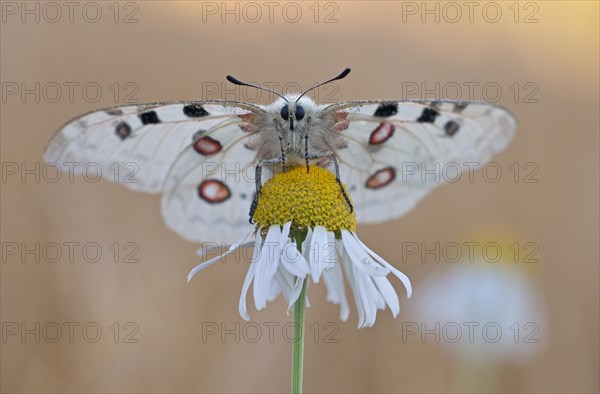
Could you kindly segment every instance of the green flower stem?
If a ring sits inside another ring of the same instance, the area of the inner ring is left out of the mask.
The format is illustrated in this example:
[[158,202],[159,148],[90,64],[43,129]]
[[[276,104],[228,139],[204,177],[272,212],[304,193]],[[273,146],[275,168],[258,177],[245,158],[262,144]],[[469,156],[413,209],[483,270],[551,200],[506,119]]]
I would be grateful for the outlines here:
[[[302,394],[303,365],[304,347],[304,330],[305,306],[307,279],[305,278],[298,278],[295,280],[302,280],[303,282],[301,293],[294,305],[294,337],[293,352],[292,375],[292,394]],[[291,231],[291,236],[296,242],[297,248],[300,253],[302,253],[302,245],[306,238],[307,232],[296,228]]]
[[304,330],[305,308],[305,296],[307,284],[306,278],[299,278],[296,280],[303,280],[303,285],[300,295],[294,306],[294,323],[295,331],[294,335],[293,352],[292,388],[292,394],[302,394],[303,365],[304,347]]

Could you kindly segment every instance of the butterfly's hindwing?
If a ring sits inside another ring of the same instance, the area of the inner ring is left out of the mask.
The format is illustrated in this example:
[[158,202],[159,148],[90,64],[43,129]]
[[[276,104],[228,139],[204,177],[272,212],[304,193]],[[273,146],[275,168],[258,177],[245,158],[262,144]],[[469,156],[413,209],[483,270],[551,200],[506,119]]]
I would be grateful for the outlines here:
[[222,125],[210,133],[211,142],[206,141],[206,146],[216,147],[218,143],[221,149],[209,148],[215,152],[208,154],[199,152],[196,143],[185,149],[179,156],[171,168],[165,183],[161,204],[163,216],[168,226],[186,239],[198,242],[234,242],[253,227],[248,222],[248,213],[255,191],[254,164],[257,153],[255,147],[244,143],[252,137],[236,123]]

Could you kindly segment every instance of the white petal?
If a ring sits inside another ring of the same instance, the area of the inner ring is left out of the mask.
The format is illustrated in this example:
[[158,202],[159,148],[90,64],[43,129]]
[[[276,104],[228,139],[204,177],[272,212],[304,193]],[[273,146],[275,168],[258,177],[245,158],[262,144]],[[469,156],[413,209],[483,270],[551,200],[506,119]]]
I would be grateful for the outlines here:
[[311,269],[311,275],[315,283],[318,283],[322,271],[327,258],[327,232],[324,226],[316,226],[312,235],[310,246],[310,257],[309,261]]
[[251,264],[246,275],[242,288],[239,304],[239,312],[241,316],[244,320],[249,320],[249,316],[247,312],[246,299],[248,290],[254,276],[256,267],[256,264]]
[[188,275],[187,280],[188,282],[199,272],[205,268],[213,264],[228,255],[234,252],[241,246],[246,245],[245,242],[252,233],[251,231],[245,235],[239,240],[231,245],[227,252],[219,256],[217,256],[209,260],[198,265],[192,269]]
[[257,264],[253,289],[254,300],[257,310],[263,309],[266,305],[272,279],[278,267],[280,258],[280,249],[279,244],[281,236],[281,229],[279,225],[272,225],[269,229],[265,240],[261,247],[260,254],[257,258]]
[[289,242],[289,234],[292,222],[291,221],[284,224],[281,233],[280,244],[280,248],[281,248]]
[[333,270],[323,272],[323,278],[326,286],[327,292],[326,300],[335,304],[338,304],[340,301],[338,290],[334,281],[333,274]]
[[357,287],[355,275],[356,269],[345,249],[343,249],[342,254],[343,258],[342,259],[346,276],[353,294],[357,309],[358,317],[358,328],[364,327],[365,317],[365,309],[364,311],[362,300],[359,294]]
[[325,250],[326,252],[326,256],[323,269],[327,270],[331,269],[338,264],[337,257],[337,245],[335,241],[335,234],[331,231],[327,231],[327,242]]
[[243,284],[239,304],[239,312],[243,319],[249,320],[249,316],[247,312],[246,302],[247,294],[250,285],[255,276],[256,267],[258,258],[260,255],[260,249],[262,240],[261,233],[261,227],[256,232],[254,244],[253,255],[251,263]]
[[227,247],[228,249],[232,246],[238,243],[242,242],[240,246],[245,246],[253,243],[253,241],[248,242],[244,242],[248,237],[255,230],[251,230],[244,238],[237,241],[232,244],[223,243],[219,244],[213,243],[204,243],[201,247],[196,250],[196,255],[200,257],[204,257],[205,255]]
[[373,279],[380,293],[389,307],[391,311],[394,318],[399,314],[400,308],[399,300],[397,295],[393,287],[389,281],[386,277],[378,277]]
[[349,305],[345,290],[343,275],[341,265],[341,260],[336,267],[332,271],[332,275],[336,284],[338,291],[340,299],[340,317],[342,321],[346,321],[349,317],[350,311]]
[[331,269],[323,272],[323,277],[328,291],[327,300],[336,304],[340,304],[340,319],[343,321],[347,321],[349,314],[349,307],[345,292],[344,284],[341,267],[341,261]]
[[204,244],[199,248],[196,251],[196,255],[200,257],[204,257],[205,255],[218,250],[222,249],[225,245],[226,244],[216,245],[213,243],[207,243],[209,244]]
[[330,269],[323,272],[323,277],[326,285],[327,291],[327,295],[326,299],[331,302],[335,304],[339,304],[341,300],[341,294],[344,290],[343,285],[341,289],[338,288],[339,284],[336,280],[336,274],[338,271],[340,262]]
[[403,284],[406,289],[407,293],[407,297],[410,298],[412,294],[412,287],[409,278],[390,264],[377,254],[370,249],[358,238],[356,234],[352,233],[353,236],[364,249],[373,256],[383,265],[391,271],[394,275],[398,277]]
[[310,248],[312,237],[313,232],[311,227],[308,227],[306,238],[302,244],[302,254],[306,261],[310,263]]
[[[365,279],[367,284],[367,288],[374,301],[377,308],[377,309],[384,310],[386,307],[386,303],[384,299],[373,281],[374,278],[367,276]],[[381,277],[376,277],[379,278]]]
[[294,287],[295,278],[291,274],[281,267],[280,266],[274,275],[274,280],[272,281],[276,283],[287,301],[289,300]]
[[281,262],[288,272],[295,276],[303,278],[307,275],[310,271],[308,263],[300,253],[297,249],[296,242],[290,242],[283,247],[281,255]]
[[193,277],[194,276],[199,272],[205,268],[213,264],[226,256],[228,253],[226,252],[225,254],[218,256],[215,257],[194,267],[189,273],[187,277],[187,282],[189,283]]
[[348,230],[342,229],[342,239],[344,247],[354,266],[364,273],[370,276],[385,276],[389,271],[388,269],[383,267],[372,259],[361,246]]
[[299,278],[297,277],[292,291],[289,298],[288,303],[288,313],[298,299],[302,290],[305,278]]
[[253,250],[253,254],[251,262],[256,263],[257,262],[260,255],[260,250],[262,243],[262,238],[261,233],[262,227],[261,227],[256,230],[256,231]]
[[276,273],[273,279],[270,284],[269,289],[267,296],[267,301],[270,302],[276,299],[282,291],[280,287],[275,279]]
[[355,276],[357,285],[357,289],[362,302],[363,307],[365,311],[365,318],[364,325],[360,328],[368,327],[372,327],[374,324],[376,319],[377,307],[374,296],[373,290],[369,285],[369,276],[357,270],[355,272]]

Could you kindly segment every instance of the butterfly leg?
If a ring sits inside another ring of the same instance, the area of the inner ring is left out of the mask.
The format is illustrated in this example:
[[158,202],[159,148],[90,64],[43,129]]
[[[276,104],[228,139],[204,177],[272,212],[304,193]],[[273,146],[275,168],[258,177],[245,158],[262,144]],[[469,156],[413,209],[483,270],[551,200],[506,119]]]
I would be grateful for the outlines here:
[[272,166],[282,164],[285,166],[285,161],[284,157],[278,157],[280,158],[266,160],[262,160],[256,163],[255,172],[255,179],[256,189],[250,209],[249,216],[249,220],[250,224],[253,224],[253,218],[258,202],[258,197],[260,193],[262,186],[262,180],[261,182],[262,174],[262,166]]
[[335,153],[330,151],[325,151],[319,153],[307,154],[307,160],[312,159],[331,158],[334,165],[335,170],[336,180],[340,188],[342,195],[350,208],[351,214],[354,210],[353,206],[343,186],[340,178],[339,167]]
[[283,163],[283,172],[286,172],[286,162],[284,146],[283,135],[283,129],[277,119],[273,120],[277,132],[280,144],[281,154],[281,163]]
[[312,122],[312,118],[309,116],[307,119],[306,127],[304,135],[305,149],[305,156],[306,168],[308,174],[309,172],[309,161],[308,142],[308,138],[310,129]]

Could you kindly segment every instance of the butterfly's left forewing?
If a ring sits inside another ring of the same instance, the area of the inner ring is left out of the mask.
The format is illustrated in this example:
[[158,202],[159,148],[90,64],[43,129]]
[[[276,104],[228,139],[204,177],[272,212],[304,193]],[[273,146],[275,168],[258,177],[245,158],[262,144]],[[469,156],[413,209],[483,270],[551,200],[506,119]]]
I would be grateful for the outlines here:
[[112,108],[89,113],[73,120],[62,127],[50,141],[44,154],[45,161],[58,164],[66,171],[73,171],[80,176],[86,171],[100,172],[102,176],[111,181],[119,183],[138,191],[153,193],[161,192],[169,169],[179,154],[188,146],[194,143],[197,136],[215,128],[224,123],[237,123],[240,127],[240,134],[247,123],[248,115],[262,113],[262,108],[249,104],[216,101],[210,102],[153,103]]
[[321,114],[324,124],[328,124],[328,132],[334,133],[332,148],[338,156],[342,180],[348,187],[360,222],[375,222],[401,216],[407,212],[434,187],[445,182],[454,174],[469,169],[479,168],[488,162],[493,155],[504,149],[513,137],[516,127],[516,120],[508,111],[500,107],[484,103],[441,101],[392,101],[388,102],[365,101],[334,104],[323,109]]
[[262,107],[244,103],[221,101],[203,102],[160,103],[120,107],[88,113],[68,123],[58,131],[47,146],[44,157],[47,162],[52,162],[79,175],[90,169],[100,171],[105,178],[135,190],[152,193],[163,192],[162,203],[163,216],[169,227],[185,238],[200,242],[215,240],[233,242],[239,233],[248,230],[247,214],[251,201],[254,184],[248,177],[231,179],[232,171],[241,171],[253,163],[260,141],[255,123],[265,115]]

